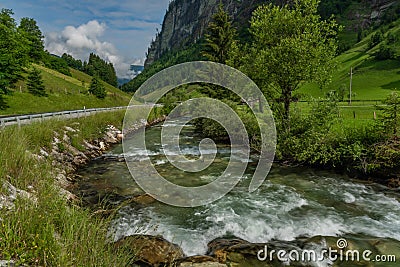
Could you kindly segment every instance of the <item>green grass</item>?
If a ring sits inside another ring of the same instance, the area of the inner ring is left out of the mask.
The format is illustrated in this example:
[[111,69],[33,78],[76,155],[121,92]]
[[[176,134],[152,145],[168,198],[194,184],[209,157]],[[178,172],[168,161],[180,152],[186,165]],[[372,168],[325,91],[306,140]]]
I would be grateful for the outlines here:
[[[345,99],[348,99],[350,79],[350,68],[353,67],[353,73],[352,92],[356,94],[352,99],[359,100],[383,100],[393,91],[400,89],[400,61],[396,60],[388,60],[378,61],[374,59],[373,55],[379,48],[382,43],[368,50],[368,43],[370,38],[376,32],[372,32],[351,49],[338,56],[335,60],[337,65],[333,74],[332,81],[329,85],[322,89],[314,84],[305,84],[300,88],[298,92],[305,95],[310,95],[314,97],[323,97],[329,91],[338,89],[342,86],[346,88],[346,94]],[[385,33],[397,34],[400,32],[400,19]]]
[[10,108],[4,110],[0,110],[0,115],[23,114],[50,112],[88,108],[110,107],[117,106],[124,106],[128,104],[131,98],[130,95],[108,84],[103,82],[107,92],[107,97],[103,100],[99,99],[92,95],[88,95],[88,90],[91,80],[91,76],[71,68],[72,77],[64,75],[53,70],[37,65],[33,65],[41,70],[42,75],[46,91],[49,95],[48,97],[38,97],[34,96],[29,93],[26,85],[26,81],[19,81],[16,86],[11,95],[5,97]]
[[[55,185],[56,170],[50,158],[44,159],[39,159],[32,154],[38,152],[41,147],[50,149],[52,140],[56,133],[63,134],[65,125],[79,130],[78,135],[73,142],[74,146],[82,146],[84,139],[89,140],[103,136],[106,126],[111,124],[117,127],[121,127],[125,113],[121,111],[96,114],[98,115],[77,119],[63,120],[51,120],[21,127],[8,127],[0,131],[0,194],[3,189],[1,185],[6,180],[18,188],[28,191],[37,199],[36,203],[25,199],[18,199],[15,203],[15,207],[12,211],[0,210],[0,259],[15,260],[20,264],[26,264],[32,266],[128,266],[132,256],[123,249],[116,251],[107,236],[109,221],[94,218],[90,211],[67,202],[59,193]],[[139,110],[136,114],[130,114],[140,119],[143,112]]]
[[[371,32],[365,38],[355,45],[349,50],[335,58],[336,66],[332,76],[332,82],[324,88],[320,88],[315,84],[311,83],[305,84],[296,92],[304,97],[324,98],[329,91],[345,88],[345,96],[343,102],[338,103],[339,109],[340,123],[338,123],[337,128],[341,128],[345,125],[357,128],[367,124],[374,122],[374,111],[376,115],[376,119],[380,119],[382,114],[376,106],[381,105],[381,101],[385,99],[391,92],[400,90],[400,60],[387,60],[379,61],[374,58],[374,54],[382,43],[370,49],[369,50],[368,44],[371,37],[375,32]],[[398,36],[400,32],[400,20],[389,27],[385,27],[386,34],[389,32]],[[309,110],[309,106],[306,102],[301,102],[293,105],[301,110],[304,114],[308,114]],[[350,68],[353,68],[352,93],[352,104],[349,106]],[[340,38],[345,39],[352,43],[356,37],[347,31],[341,34]]]

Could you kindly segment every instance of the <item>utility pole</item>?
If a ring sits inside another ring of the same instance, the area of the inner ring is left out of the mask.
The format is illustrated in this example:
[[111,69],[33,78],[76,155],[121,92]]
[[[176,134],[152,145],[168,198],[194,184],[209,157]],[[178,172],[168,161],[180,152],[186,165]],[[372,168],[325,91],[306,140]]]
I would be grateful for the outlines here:
[[353,69],[351,66],[350,75],[350,80],[349,95],[349,105],[351,105],[352,93],[352,83],[353,73]]

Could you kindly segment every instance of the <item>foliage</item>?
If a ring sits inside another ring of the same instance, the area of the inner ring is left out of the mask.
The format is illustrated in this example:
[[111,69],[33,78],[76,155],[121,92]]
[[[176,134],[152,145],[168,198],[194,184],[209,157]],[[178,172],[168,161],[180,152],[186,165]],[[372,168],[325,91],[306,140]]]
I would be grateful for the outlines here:
[[30,73],[29,72],[27,83],[28,91],[32,94],[36,96],[47,96],[47,92],[46,94],[44,83],[41,74],[40,70],[34,67]]
[[0,259],[16,261],[16,265],[37,266],[129,266],[132,255],[127,253],[123,250],[115,249],[108,235],[109,221],[93,217],[92,211],[69,204],[55,184],[54,179],[56,172],[50,158],[42,158],[34,157],[31,153],[37,153],[41,147],[51,147],[55,132],[61,134],[60,130],[67,126],[80,128],[78,132],[83,144],[83,139],[98,138],[104,134],[105,126],[111,124],[121,128],[124,115],[123,111],[109,112],[79,119],[65,120],[54,120],[21,127],[8,127],[0,132],[0,184],[6,181],[18,188],[32,193],[32,198],[28,199],[18,198],[15,202],[15,208],[11,211],[4,209],[0,209],[1,216],[0,229]]
[[93,94],[95,96],[100,99],[104,99],[106,97],[107,93],[104,86],[96,75],[92,79],[89,90],[89,93]]
[[57,71],[65,75],[70,76],[71,76],[71,73],[67,64],[64,60],[59,57],[55,55],[53,55],[49,54],[46,50],[43,55],[43,61],[46,67]]
[[66,62],[68,66],[77,70],[83,70],[83,65],[82,61],[78,59],[78,60],[72,57],[71,55],[64,53],[61,58]]
[[287,5],[280,7],[270,4],[259,7],[252,15],[250,30],[254,40],[250,47],[242,54],[244,64],[239,67],[254,80],[263,91],[267,99],[283,103],[283,106],[276,105],[276,115],[280,115],[285,131],[290,131],[290,105],[293,100],[292,93],[297,90],[302,82],[315,81],[322,85],[329,81],[332,67],[332,61],[335,55],[337,47],[336,38],[338,27],[334,20],[322,21],[317,12],[318,0],[298,0],[292,5]]
[[394,59],[396,58],[396,56],[394,48],[388,45],[384,44],[383,45],[382,44],[377,52],[376,51],[375,57],[377,60],[381,60]]
[[0,91],[0,110],[4,110],[8,108],[9,108],[9,106],[6,101],[2,93]]
[[208,60],[220,63],[226,63],[229,57],[229,54],[235,44],[236,30],[232,27],[232,23],[230,18],[228,14],[224,11],[222,4],[220,4],[217,12],[212,18],[212,20],[209,24],[207,30],[208,33],[205,34],[205,42],[203,46],[202,55],[208,59]]
[[25,37],[29,42],[29,50],[28,54],[31,60],[35,61],[33,62],[38,62],[42,60],[42,58],[44,51],[43,37],[42,33],[35,20],[31,18],[22,18],[20,24],[18,28],[20,31]]
[[382,42],[384,38],[383,35],[381,31],[378,31],[372,35],[369,42],[368,46],[370,49],[376,46],[377,45],[381,42]]
[[323,19],[327,19],[331,17],[333,15],[338,15],[343,14],[346,9],[351,5],[353,1],[351,0],[322,0],[321,3],[318,8],[319,13]]
[[379,109],[383,111],[383,116],[381,120],[383,125],[384,132],[388,133],[391,135],[397,136],[398,134],[398,130],[400,126],[400,96],[395,92],[394,92],[388,96],[384,101],[382,101],[385,106],[381,106],[377,107]]
[[29,59],[27,55],[28,46],[28,42],[25,37],[17,28],[16,21],[12,18],[13,12],[9,9],[1,9],[0,16],[0,97],[3,103],[0,108],[5,108],[6,106],[2,95],[7,94],[9,90],[17,81],[21,79],[24,67],[27,66]]
[[92,76],[97,76],[102,80],[106,82],[115,87],[119,85],[118,84],[116,73],[114,67],[112,63],[109,63],[102,59],[97,55],[93,53],[91,53],[89,57],[89,59],[88,63],[84,62],[83,67],[84,72]]
[[[237,34],[235,29],[232,25],[231,19],[228,14],[224,10],[222,4],[220,4],[217,13],[213,16],[211,21],[208,26],[203,45],[201,53],[204,57],[211,61],[224,64],[230,59],[232,52],[237,46],[235,38]],[[199,87],[201,93],[215,99],[227,99],[239,102],[240,98],[236,96],[229,90],[220,86],[211,84],[203,84]]]

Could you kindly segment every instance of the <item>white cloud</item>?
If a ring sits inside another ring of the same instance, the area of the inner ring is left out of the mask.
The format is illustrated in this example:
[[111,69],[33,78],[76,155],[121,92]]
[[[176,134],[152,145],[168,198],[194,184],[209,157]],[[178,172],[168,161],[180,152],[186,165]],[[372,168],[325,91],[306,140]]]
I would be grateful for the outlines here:
[[100,23],[96,20],[92,20],[85,24],[83,24],[77,27],[71,26],[67,26],[59,33],[54,32],[47,34],[45,40],[46,48],[51,54],[62,55],[63,53],[67,53],[78,59],[84,60],[88,60],[88,56],[92,52],[98,55],[106,61],[113,63],[119,77],[129,77],[128,71],[130,65],[124,57],[120,55],[118,51],[113,44],[109,42],[101,41],[100,38],[104,34],[107,29],[106,23]]

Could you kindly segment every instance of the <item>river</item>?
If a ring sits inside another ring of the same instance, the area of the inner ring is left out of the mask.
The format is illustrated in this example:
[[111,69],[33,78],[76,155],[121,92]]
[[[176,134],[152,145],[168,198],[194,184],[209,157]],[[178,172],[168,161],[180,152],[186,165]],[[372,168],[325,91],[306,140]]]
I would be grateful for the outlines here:
[[[315,170],[310,168],[285,167],[274,164],[264,184],[252,194],[247,191],[257,160],[257,155],[252,153],[251,158],[242,160],[248,162],[248,168],[238,184],[229,194],[217,201],[208,205],[194,208],[179,208],[160,203],[156,201],[139,209],[135,206],[127,206],[121,209],[112,224],[111,232],[116,240],[123,236],[138,234],[162,235],[166,239],[181,246],[186,255],[205,254],[207,247],[207,243],[217,237],[228,236],[235,236],[251,242],[267,242],[274,239],[289,241],[301,236],[340,236],[348,234],[356,234],[400,240],[400,194],[398,190],[391,190],[381,185],[353,180],[330,171]],[[83,177],[81,189],[100,192],[113,192],[120,196],[127,197],[144,193],[133,180],[124,161],[122,145],[117,145],[102,157],[80,170],[79,174]],[[212,165],[207,169],[196,174],[181,172],[171,165],[164,156],[160,141],[161,124],[148,128],[146,136],[147,147],[152,160],[158,171],[174,183],[186,186],[196,186],[208,183],[220,175],[229,161],[230,149],[227,145],[218,145],[218,153]],[[199,157],[198,143],[202,139],[194,132],[193,127],[187,126],[181,134],[182,151],[189,157]],[[140,161],[143,157],[145,151],[135,150],[135,134],[126,139],[130,147],[129,160]],[[89,199],[94,194],[85,194]]]

